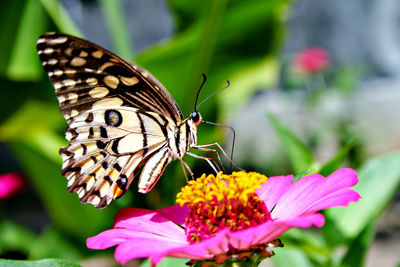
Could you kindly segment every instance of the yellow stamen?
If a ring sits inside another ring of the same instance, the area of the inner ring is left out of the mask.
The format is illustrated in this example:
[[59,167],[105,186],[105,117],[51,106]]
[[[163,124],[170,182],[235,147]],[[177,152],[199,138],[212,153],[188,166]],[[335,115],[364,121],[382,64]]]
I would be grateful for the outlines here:
[[182,206],[186,204],[195,204],[201,202],[207,203],[214,200],[221,201],[224,199],[234,199],[239,200],[243,205],[248,201],[249,193],[254,193],[257,188],[261,188],[261,183],[267,182],[267,176],[254,172],[248,172],[241,171],[239,172],[234,172],[230,175],[224,174],[221,172],[216,176],[211,174],[207,176],[204,173],[201,177],[194,181],[189,181],[188,185],[182,188],[181,192],[177,196],[177,203]]
[[189,242],[193,243],[202,241],[213,236],[220,230],[224,228],[228,228],[232,231],[244,229],[264,222],[271,219],[268,211],[263,200],[260,199],[255,192],[256,188],[261,188],[261,184],[267,182],[267,177],[258,173],[240,171],[228,175],[221,172],[216,176],[203,174],[201,177],[194,181],[190,181],[181,191],[177,196],[177,202],[182,206],[187,205],[190,211],[185,224],[186,226],[185,231]]

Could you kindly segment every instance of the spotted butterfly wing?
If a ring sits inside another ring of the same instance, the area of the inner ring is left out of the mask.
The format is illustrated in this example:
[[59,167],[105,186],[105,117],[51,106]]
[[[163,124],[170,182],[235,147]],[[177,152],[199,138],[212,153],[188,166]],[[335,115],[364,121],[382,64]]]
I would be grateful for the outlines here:
[[37,49],[44,68],[55,88],[61,111],[70,126],[66,131],[66,139],[70,141],[69,145],[60,149],[60,153],[63,159],[62,173],[68,180],[68,191],[78,193],[81,202],[94,204],[98,209],[107,206],[112,200],[120,197],[126,191],[137,172],[141,169],[139,181],[139,191],[145,193],[151,190],[170,161],[175,158],[181,159],[191,145],[196,144],[196,130],[197,122],[193,123],[192,118],[184,119],[181,110],[166,89],[149,73],[140,67],[128,63],[112,53],[88,41],[75,37],[58,33],[46,33],[37,40]]

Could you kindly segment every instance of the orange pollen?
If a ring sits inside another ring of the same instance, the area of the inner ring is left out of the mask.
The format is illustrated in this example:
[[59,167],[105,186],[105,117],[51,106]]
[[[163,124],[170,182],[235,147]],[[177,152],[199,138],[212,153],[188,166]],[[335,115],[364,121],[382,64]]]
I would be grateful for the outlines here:
[[196,243],[216,235],[217,232],[228,227],[232,231],[236,231],[248,228],[262,223],[272,219],[263,200],[258,197],[255,191],[257,188],[261,188],[261,183],[267,182],[267,177],[258,173],[241,171],[239,172],[234,172],[230,175],[220,173],[216,176],[203,174],[201,177],[194,181],[190,181],[181,191],[177,196],[177,202],[181,205],[187,205],[190,211],[185,224],[185,230],[187,238],[190,243]]

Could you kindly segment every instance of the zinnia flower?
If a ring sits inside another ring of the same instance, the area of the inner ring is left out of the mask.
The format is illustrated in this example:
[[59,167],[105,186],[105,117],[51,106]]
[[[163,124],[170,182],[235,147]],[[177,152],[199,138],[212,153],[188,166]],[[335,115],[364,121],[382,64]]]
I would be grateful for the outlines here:
[[291,63],[291,66],[294,72],[298,74],[305,74],[323,71],[330,65],[331,59],[329,54],[322,48],[315,47],[313,48],[305,49],[299,52],[293,59]]
[[336,206],[346,206],[352,201],[356,201],[360,198],[359,194],[349,188],[359,182],[356,173],[351,169],[340,169],[326,178],[318,174],[309,175],[293,183],[293,176],[266,177],[257,173],[235,172],[230,175],[223,174],[203,176],[183,187],[177,198],[179,204],[155,211],[133,208],[124,208],[117,213],[113,229],[107,230],[87,240],[87,247],[94,249],[104,249],[116,245],[115,256],[117,261],[125,263],[134,258],[151,257],[152,266],[160,262],[163,257],[175,257],[191,259],[191,261],[212,260],[218,264],[229,258],[249,258],[256,253],[264,258],[273,255],[267,248],[281,245],[277,238],[292,227],[309,227],[313,225],[320,227],[324,224],[324,215],[315,212],[323,209]]
[[0,199],[6,199],[19,193],[24,189],[25,185],[25,183],[21,175],[20,175],[16,173],[6,173],[8,174],[4,174],[0,175]]

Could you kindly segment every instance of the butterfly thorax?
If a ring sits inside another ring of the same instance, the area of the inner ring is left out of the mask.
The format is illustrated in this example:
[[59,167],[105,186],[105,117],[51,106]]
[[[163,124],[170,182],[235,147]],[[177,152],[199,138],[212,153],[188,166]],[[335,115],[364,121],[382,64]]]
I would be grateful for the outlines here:
[[195,123],[192,117],[188,117],[188,118],[182,121],[176,128],[175,134],[173,139],[170,139],[173,144],[171,144],[171,148],[173,157],[178,159],[182,159],[187,151],[193,146],[197,146],[197,127],[198,123]]

